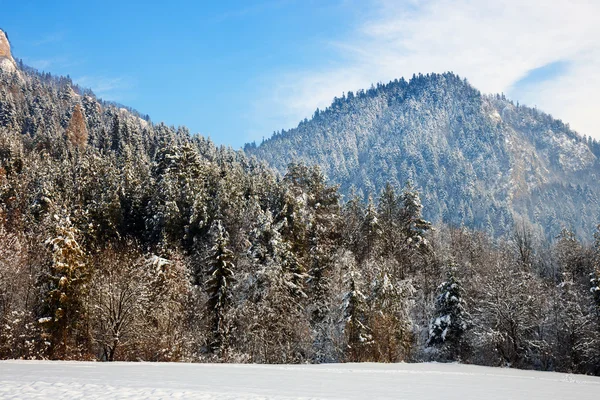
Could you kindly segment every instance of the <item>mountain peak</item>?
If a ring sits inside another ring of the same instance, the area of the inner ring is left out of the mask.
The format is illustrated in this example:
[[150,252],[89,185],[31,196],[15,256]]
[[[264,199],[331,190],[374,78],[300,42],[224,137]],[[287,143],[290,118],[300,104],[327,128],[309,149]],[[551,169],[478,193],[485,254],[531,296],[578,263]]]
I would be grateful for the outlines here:
[[317,111],[312,119],[304,121],[296,128],[278,133],[258,146],[247,146],[246,151],[284,173],[289,162],[302,162],[319,165],[344,194],[377,195],[388,182],[399,189],[409,180],[422,190],[425,217],[433,222],[485,230],[496,236],[509,234],[517,222],[523,220],[545,232],[549,238],[559,234],[563,226],[572,226],[582,237],[592,235],[600,208],[600,186],[596,178],[600,171],[600,144],[584,139],[562,122],[534,109],[513,103],[503,95],[485,95],[454,73],[439,74],[415,74],[410,80],[400,79],[338,98],[325,111]]
[[12,56],[11,52],[10,43],[6,34],[3,30],[0,29],[0,69],[4,71],[15,72],[17,69],[16,63]]

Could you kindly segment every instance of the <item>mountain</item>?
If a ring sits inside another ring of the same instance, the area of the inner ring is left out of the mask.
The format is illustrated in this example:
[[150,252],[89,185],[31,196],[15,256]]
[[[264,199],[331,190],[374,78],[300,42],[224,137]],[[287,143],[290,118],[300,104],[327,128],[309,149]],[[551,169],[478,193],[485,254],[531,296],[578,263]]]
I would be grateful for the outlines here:
[[556,236],[563,227],[575,230],[578,235],[589,237],[600,219],[600,185],[598,181],[600,149],[598,142],[579,135],[562,122],[536,109],[516,104],[501,95],[483,95],[465,80],[451,73],[412,76],[410,82],[402,79],[336,98],[326,111],[317,110],[311,120],[304,120],[294,129],[278,132],[258,146],[247,144],[244,151],[268,162],[273,167],[283,172],[290,160],[319,165],[332,181],[340,185],[342,193],[349,195],[354,190],[364,198],[369,194],[377,196],[387,182],[400,187],[410,179],[421,192],[426,217],[433,221],[485,230],[497,236],[510,232],[516,222],[524,221],[545,232],[548,237]]

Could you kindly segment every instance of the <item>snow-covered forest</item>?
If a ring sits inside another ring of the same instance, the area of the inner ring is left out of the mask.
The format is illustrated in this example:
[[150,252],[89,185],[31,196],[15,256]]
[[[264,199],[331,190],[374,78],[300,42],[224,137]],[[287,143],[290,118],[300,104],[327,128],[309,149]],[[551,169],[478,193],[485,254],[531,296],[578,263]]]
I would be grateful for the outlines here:
[[291,163],[283,176],[242,152],[214,146],[210,141],[181,129],[154,123],[132,110],[97,100],[92,93],[73,85],[70,79],[40,74],[21,65],[20,70],[0,72],[0,358],[80,360],[177,361],[260,363],[388,362],[433,360],[596,374],[600,373],[600,233],[583,243],[567,228],[550,241],[523,221],[504,237],[428,222],[423,217],[422,194],[413,185],[385,185],[364,201],[358,196],[343,197],[317,167]]

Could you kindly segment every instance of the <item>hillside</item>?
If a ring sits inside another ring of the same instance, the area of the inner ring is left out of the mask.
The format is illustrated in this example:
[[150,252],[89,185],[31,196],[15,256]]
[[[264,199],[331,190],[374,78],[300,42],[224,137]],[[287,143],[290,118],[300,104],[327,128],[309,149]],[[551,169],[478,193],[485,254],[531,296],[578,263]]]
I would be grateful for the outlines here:
[[482,229],[497,236],[509,232],[516,221],[523,219],[544,230],[548,237],[555,237],[563,227],[573,228],[581,237],[589,237],[600,218],[600,184],[597,178],[600,168],[600,145],[579,135],[562,122],[537,110],[516,104],[501,95],[489,96],[483,95],[466,81],[451,73],[414,76],[409,82],[402,79],[335,99],[332,105],[324,111],[317,110],[312,119],[301,122],[297,128],[277,133],[260,145],[248,144],[244,150],[283,172],[290,161],[302,161],[320,166],[332,182],[340,184],[342,193],[349,195],[354,187],[364,198],[369,192],[378,195],[387,181],[400,188],[408,180],[412,180],[421,192],[425,215],[431,221]]

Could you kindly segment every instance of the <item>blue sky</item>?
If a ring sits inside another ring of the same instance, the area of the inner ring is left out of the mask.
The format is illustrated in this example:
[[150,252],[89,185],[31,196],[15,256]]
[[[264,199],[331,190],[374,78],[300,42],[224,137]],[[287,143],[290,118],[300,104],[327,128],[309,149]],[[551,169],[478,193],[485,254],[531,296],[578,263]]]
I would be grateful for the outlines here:
[[123,103],[151,116],[152,120],[187,125],[191,131],[209,135],[215,142],[239,146],[248,141],[261,138],[280,128],[276,117],[266,114],[264,123],[256,119],[255,106],[272,82],[269,76],[276,76],[285,70],[302,69],[327,58],[329,39],[343,37],[355,21],[360,5],[351,6],[348,2],[295,1],[230,1],[213,2],[165,2],[158,6],[122,1],[89,2],[84,1],[46,2],[9,1],[3,4],[0,25],[9,35],[15,55],[34,67],[57,74],[68,75],[83,86],[89,86],[101,97]]
[[189,127],[191,131],[210,136],[216,143],[239,147],[252,140],[259,141],[276,130],[294,127],[303,117],[310,117],[315,108],[327,106],[336,95],[418,72],[442,72],[451,70],[467,78],[483,92],[504,92],[525,104],[535,105],[572,124],[584,134],[598,136],[591,118],[600,105],[590,104],[596,89],[600,90],[600,79],[593,77],[582,83],[581,76],[599,65],[597,18],[600,14],[598,6],[584,0],[567,2],[552,9],[539,0],[523,6],[520,1],[416,0],[397,1],[379,0],[288,0],[234,1],[214,2],[163,1],[159,5],[121,1],[86,2],[2,1],[1,27],[9,34],[14,56],[41,70],[72,77],[75,82],[93,89],[98,96],[130,106],[158,121]]

